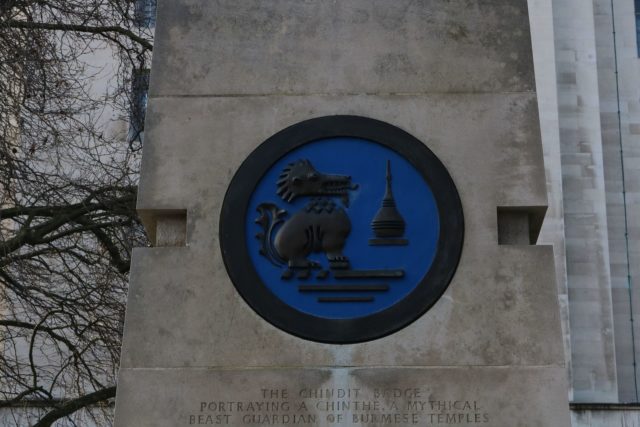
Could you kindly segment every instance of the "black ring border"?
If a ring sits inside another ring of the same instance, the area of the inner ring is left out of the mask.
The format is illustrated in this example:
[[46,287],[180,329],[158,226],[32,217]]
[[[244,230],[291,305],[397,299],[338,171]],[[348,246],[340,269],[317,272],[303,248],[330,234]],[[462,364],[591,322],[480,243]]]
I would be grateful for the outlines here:
[[[234,286],[248,305],[265,320],[280,329],[300,338],[318,342],[334,344],[348,344],[368,341],[384,337],[405,327],[426,313],[439,299],[451,282],[461,257],[464,238],[464,218],[461,201],[455,185],[446,168],[427,146],[405,131],[388,123],[367,117],[348,115],[334,115],[314,118],[289,126],[269,138],[252,151],[237,170],[228,187],[222,205],[219,226],[219,241],[224,264]],[[394,305],[380,312],[353,319],[327,319],[303,313],[283,302],[264,285],[253,265],[246,246],[245,219],[250,199],[255,187],[273,164],[293,149],[316,140],[335,137],[351,137],[364,139],[383,145],[401,155],[415,167],[432,189],[438,207],[440,220],[440,234],[437,251],[431,267],[411,293]]]

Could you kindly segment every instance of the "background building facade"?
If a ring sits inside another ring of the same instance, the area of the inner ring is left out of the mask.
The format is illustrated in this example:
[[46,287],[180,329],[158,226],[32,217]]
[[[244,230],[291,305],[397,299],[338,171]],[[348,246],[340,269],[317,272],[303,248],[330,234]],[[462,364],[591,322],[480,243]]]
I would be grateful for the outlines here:
[[574,426],[619,426],[636,425],[640,422],[638,357],[640,349],[637,317],[640,310],[640,103],[637,14],[640,2],[628,0],[595,0],[591,2],[576,0],[529,0],[530,16],[550,206],[540,243],[554,244],[559,294],[562,314]]

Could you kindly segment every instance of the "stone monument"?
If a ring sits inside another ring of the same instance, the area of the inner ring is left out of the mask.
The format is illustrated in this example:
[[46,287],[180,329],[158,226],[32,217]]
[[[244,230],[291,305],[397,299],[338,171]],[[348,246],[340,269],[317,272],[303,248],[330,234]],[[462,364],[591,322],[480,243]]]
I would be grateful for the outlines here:
[[116,426],[266,425],[327,426],[438,426],[459,425],[569,427],[567,388],[551,247],[535,245],[547,204],[526,0],[272,0],[163,0],[159,4],[138,209],[154,246],[134,252],[116,405]]

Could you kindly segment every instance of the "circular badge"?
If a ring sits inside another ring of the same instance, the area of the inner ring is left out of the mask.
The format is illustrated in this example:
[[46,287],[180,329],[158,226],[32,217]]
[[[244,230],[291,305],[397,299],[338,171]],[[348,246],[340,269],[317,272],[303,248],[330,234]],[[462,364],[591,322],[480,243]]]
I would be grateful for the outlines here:
[[220,243],[225,265],[235,287],[244,299],[260,316],[280,329],[309,340],[332,343],[353,343],[375,339],[399,330],[426,312],[445,291],[456,270],[462,249],[464,225],[461,203],[453,181],[442,163],[423,143],[399,128],[377,120],[354,116],[330,116],[308,120],[289,127],[271,137],[250,154],[233,177],[224,199],[220,223]]

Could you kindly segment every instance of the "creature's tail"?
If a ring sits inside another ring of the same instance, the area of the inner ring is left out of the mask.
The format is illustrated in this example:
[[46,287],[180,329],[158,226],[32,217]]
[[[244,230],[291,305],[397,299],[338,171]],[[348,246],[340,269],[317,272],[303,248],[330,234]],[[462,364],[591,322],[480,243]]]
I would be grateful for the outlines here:
[[259,253],[270,261],[273,265],[280,267],[286,265],[286,261],[281,258],[275,249],[272,238],[275,228],[284,221],[287,214],[287,211],[281,209],[276,205],[272,203],[262,203],[256,207],[260,215],[255,221],[262,228],[262,232],[258,233],[255,237],[261,242]]

